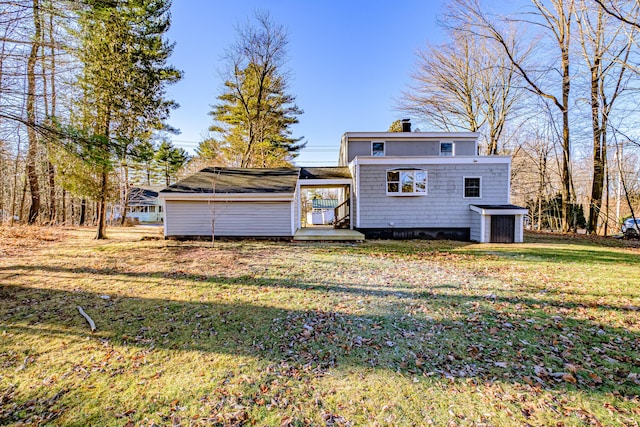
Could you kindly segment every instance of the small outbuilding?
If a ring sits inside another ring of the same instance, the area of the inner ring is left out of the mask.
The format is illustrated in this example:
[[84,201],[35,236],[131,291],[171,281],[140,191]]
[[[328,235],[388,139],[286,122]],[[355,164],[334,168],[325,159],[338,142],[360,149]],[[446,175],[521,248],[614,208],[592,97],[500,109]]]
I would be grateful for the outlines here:
[[307,223],[311,225],[327,225],[332,224],[335,218],[335,208],[339,205],[339,201],[336,199],[312,199],[312,209],[307,216]]
[[164,236],[178,239],[222,237],[292,238],[296,230],[295,220],[298,207],[296,194],[299,168],[216,168],[204,169],[162,190],[159,196],[163,202],[165,210]]
[[523,234],[524,216],[528,213],[527,209],[517,206],[509,204],[501,204],[497,205],[469,205],[472,213],[470,232],[470,240],[482,243],[519,243],[523,242]]

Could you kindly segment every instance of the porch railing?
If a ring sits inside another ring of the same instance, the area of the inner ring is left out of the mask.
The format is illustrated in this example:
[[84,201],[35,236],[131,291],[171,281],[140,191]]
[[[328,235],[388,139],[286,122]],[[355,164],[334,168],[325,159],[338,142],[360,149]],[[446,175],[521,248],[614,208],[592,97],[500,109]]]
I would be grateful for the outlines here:
[[334,208],[334,226],[337,228],[348,228],[350,224],[350,198],[345,200],[345,201]]

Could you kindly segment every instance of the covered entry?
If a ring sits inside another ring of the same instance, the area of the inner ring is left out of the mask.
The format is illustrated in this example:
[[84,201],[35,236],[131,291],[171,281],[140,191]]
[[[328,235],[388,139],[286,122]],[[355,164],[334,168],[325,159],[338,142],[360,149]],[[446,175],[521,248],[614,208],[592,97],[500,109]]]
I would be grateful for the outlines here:
[[519,243],[523,241],[524,216],[528,213],[527,209],[514,205],[506,204],[504,205],[469,205],[472,212],[472,223],[470,231],[470,240],[482,243]]
[[[294,240],[364,240],[364,235],[354,230],[352,221],[353,213],[353,207],[351,203],[351,196],[352,176],[349,167],[301,167],[297,191],[299,202],[297,224],[297,230],[294,236]],[[330,190],[337,199],[318,199],[314,200],[309,197],[309,193],[316,192],[323,192],[319,190]],[[322,211],[322,218],[318,218],[318,211]]]

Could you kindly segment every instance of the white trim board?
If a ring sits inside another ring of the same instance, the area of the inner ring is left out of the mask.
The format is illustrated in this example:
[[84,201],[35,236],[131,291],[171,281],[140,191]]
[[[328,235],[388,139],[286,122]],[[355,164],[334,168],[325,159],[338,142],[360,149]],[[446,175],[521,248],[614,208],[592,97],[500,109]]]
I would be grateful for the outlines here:
[[267,202],[287,202],[295,200],[295,193],[185,193],[160,193],[159,198],[164,201],[201,201],[218,200],[222,201]]
[[507,156],[440,156],[418,157],[400,157],[394,156],[382,157],[358,156],[351,162],[360,165],[387,165],[391,166],[398,165],[437,165],[441,164],[448,165],[454,165],[458,164],[462,165],[475,164],[511,164],[511,157]]
[[502,215],[525,215],[528,213],[528,209],[523,208],[503,209],[490,209],[480,208],[473,205],[469,205],[471,210],[480,214],[483,216]]
[[333,179],[298,179],[298,185],[301,187],[319,187],[338,186],[351,185],[353,179],[349,178],[335,178]]
[[351,140],[360,138],[365,139],[372,139],[374,138],[386,140],[426,139],[438,139],[447,138],[460,140],[469,139],[478,139],[481,133],[473,132],[347,132],[343,134],[343,138],[347,138]]

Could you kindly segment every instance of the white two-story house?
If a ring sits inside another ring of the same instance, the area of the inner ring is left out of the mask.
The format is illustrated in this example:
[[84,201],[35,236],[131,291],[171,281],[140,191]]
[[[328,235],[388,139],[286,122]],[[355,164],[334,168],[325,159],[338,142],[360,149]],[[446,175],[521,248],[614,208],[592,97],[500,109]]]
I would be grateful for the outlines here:
[[523,238],[523,220],[528,210],[510,204],[510,156],[478,156],[478,133],[410,132],[406,123],[405,132],[348,132],[343,135],[340,147],[338,167],[307,167],[267,169],[207,168],[161,191],[159,195],[165,206],[165,237],[187,238],[211,236],[213,230],[218,237],[295,238],[303,236],[301,200],[304,189],[321,188],[339,188],[341,196],[334,215],[335,226],[361,233],[362,238],[445,238],[498,243],[521,242]]

